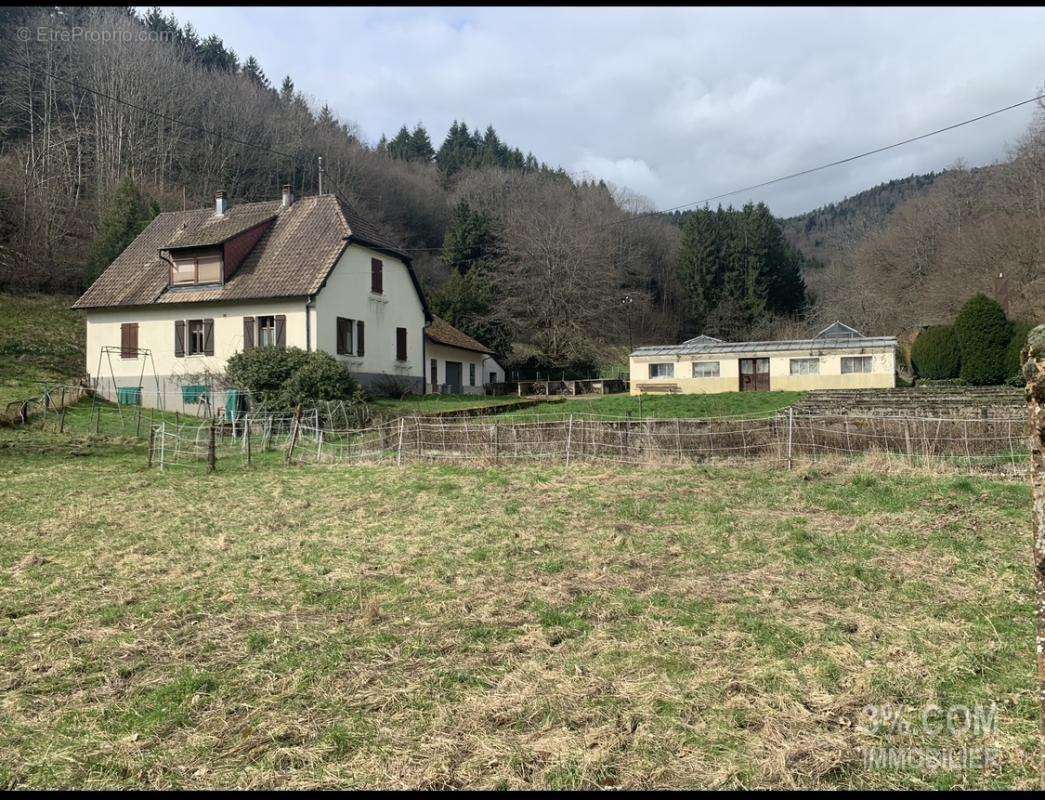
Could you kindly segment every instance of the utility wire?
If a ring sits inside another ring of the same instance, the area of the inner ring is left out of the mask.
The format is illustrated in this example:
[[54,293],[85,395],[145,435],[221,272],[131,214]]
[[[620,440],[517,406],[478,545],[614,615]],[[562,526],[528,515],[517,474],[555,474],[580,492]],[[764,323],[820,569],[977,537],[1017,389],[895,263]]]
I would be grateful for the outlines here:
[[36,71],[80,90],[159,118],[178,125],[247,147],[297,161],[299,157],[292,154],[246,141],[227,134],[221,133],[136,104],[48,71],[43,68],[12,59],[6,56],[0,55],[0,60],[11,65],[21,67],[29,71]]
[[1045,99],[1045,93],[1036,96],[930,132],[834,161],[748,186],[670,208],[633,215],[606,223],[603,227],[614,225],[646,217],[666,214],[694,206],[702,205],[738,194],[773,185],[890,150],[974,123],[1028,104]]

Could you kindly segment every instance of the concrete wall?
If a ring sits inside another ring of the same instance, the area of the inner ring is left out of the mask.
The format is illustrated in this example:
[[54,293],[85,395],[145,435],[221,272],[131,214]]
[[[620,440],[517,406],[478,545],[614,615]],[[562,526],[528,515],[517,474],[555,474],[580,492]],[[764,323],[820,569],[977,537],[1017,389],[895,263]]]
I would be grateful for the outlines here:
[[[490,383],[490,372],[496,373],[496,382],[504,382],[504,371],[491,356],[473,351],[449,346],[429,341],[427,345],[426,382],[426,393],[432,393],[431,362],[434,358],[437,363],[437,378],[440,385],[446,383],[446,361],[454,361],[462,363],[462,391],[466,394],[484,394],[484,384]],[[469,364],[476,365],[476,377],[474,386],[470,385],[469,376]]]
[[[313,332],[319,347],[343,362],[362,383],[370,384],[384,376],[392,376],[411,383],[415,391],[422,392],[425,369],[423,328],[425,323],[423,307],[405,264],[401,260],[358,245],[352,245],[345,252],[315,300]],[[365,330],[364,353],[362,357],[337,354],[337,317],[363,321]],[[383,294],[371,294],[371,258],[380,258],[383,263]],[[396,327],[404,327],[408,330],[407,361],[396,361]]]
[[[852,350],[808,351],[789,351],[785,354],[761,352],[720,354],[714,355],[649,356],[630,359],[631,394],[641,394],[638,384],[659,383],[672,383],[678,385],[683,393],[692,394],[732,392],[739,391],[739,361],[746,358],[770,358],[770,391],[800,391],[820,389],[890,388],[895,386],[895,352],[892,348],[871,350],[856,348]],[[872,355],[872,372],[841,374],[841,360],[842,356],[859,356]],[[815,375],[790,375],[790,359],[819,357],[819,373]],[[692,364],[696,361],[719,361],[719,377],[692,378]],[[649,363],[674,362],[675,378],[649,378]]]

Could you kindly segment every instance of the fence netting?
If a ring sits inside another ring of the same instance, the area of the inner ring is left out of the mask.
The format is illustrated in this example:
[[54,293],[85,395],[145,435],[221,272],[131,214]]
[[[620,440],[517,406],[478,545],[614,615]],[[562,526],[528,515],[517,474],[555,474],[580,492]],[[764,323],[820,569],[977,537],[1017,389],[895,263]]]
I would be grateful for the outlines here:
[[754,461],[769,465],[790,466],[799,460],[884,454],[914,464],[944,464],[976,471],[1020,473],[1027,463],[1026,419],[1018,417],[973,418],[857,416],[779,412],[771,415],[690,419],[620,418],[580,414],[545,420],[507,420],[492,418],[405,417],[354,427],[337,426],[325,415],[313,410],[299,415],[247,415],[232,424],[186,420],[175,425],[165,420],[152,428],[149,463],[162,468],[279,457],[285,463],[318,465],[366,462],[501,462],[536,461],[567,463],[601,462],[625,464]]

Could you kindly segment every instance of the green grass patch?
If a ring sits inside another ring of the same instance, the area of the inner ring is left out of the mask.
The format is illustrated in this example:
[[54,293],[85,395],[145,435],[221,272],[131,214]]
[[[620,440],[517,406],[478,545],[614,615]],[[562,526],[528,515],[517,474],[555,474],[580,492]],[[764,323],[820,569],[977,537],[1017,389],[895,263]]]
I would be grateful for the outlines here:
[[572,414],[588,414],[623,417],[630,415],[635,418],[702,418],[723,416],[771,414],[796,403],[804,394],[799,392],[737,392],[705,395],[676,395],[632,396],[627,394],[570,398],[564,402],[543,404],[517,412],[507,412],[499,418],[508,421],[553,420],[566,419]]
[[[1022,483],[896,469],[871,473],[857,465],[777,472],[750,467],[465,466],[433,465],[291,468],[263,461],[251,469],[229,459],[212,475],[200,469],[145,470],[144,445],[29,431],[0,431],[0,783],[16,788],[204,787],[741,788],[1031,788],[1037,785],[1037,734],[1029,491]],[[998,748],[993,769],[870,769],[860,748],[885,745],[944,747],[954,742],[934,735],[874,736],[856,725],[867,705],[947,706],[997,702],[998,731],[963,743]]]
[[0,294],[0,412],[10,402],[41,394],[43,384],[73,380],[84,374],[85,330],[82,315],[69,309],[76,297],[60,295],[20,295]]

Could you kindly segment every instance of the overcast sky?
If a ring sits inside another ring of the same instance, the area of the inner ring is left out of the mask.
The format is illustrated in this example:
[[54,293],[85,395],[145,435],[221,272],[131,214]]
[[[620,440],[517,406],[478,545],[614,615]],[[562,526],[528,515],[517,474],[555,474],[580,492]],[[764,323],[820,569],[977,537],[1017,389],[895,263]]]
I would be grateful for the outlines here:
[[[243,59],[253,53],[274,84],[290,73],[298,88],[360,127],[368,142],[421,120],[437,148],[453,118],[483,127],[491,122],[504,140],[552,165],[595,176],[645,195],[660,209],[690,202],[923,133],[1036,95],[1045,81],[1045,11],[1036,8],[842,9],[328,8],[164,7],[205,35],[216,32]],[[1031,105],[940,136],[727,201],[763,200],[780,216],[804,211],[896,177],[946,168],[961,158],[973,166],[1001,159],[1031,120]]]

